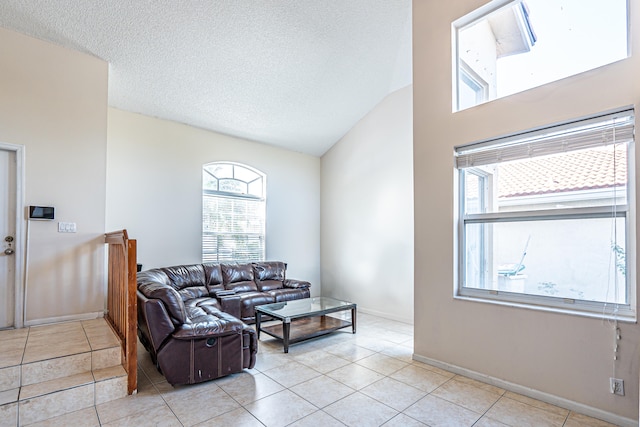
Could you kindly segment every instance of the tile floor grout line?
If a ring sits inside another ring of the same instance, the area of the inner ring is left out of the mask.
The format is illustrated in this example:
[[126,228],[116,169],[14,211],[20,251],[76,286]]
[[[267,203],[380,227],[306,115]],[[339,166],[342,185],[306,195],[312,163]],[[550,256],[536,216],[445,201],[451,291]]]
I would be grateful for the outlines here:
[[319,412],[323,412],[321,413],[325,414],[344,426],[348,426],[339,420],[331,415],[320,408],[321,409],[318,409],[314,412],[305,416],[286,425],[285,427],[290,426],[301,421],[310,416],[318,413]]
[[[483,418],[485,417],[489,418],[493,420],[493,418],[492,418],[487,415],[490,410],[503,398],[506,391],[501,395],[500,395],[498,399],[491,405],[490,406],[474,424],[474,425],[478,422]],[[501,423],[506,425],[506,423],[502,421],[498,421]]]
[[[403,415],[411,419],[416,421],[417,422],[421,423],[428,427],[429,427],[429,425],[407,414],[403,411],[396,415],[396,417],[402,415]],[[387,421],[388,422],[392,420]]]
[[[171,406],[167,401],[164,396],[156,386],[157,383],[151,383],[152,386],[155,390],[164,403],[164,404],[168,409],[176,418],[180,424],[184,427],[185,427],[184,423],[182,421],[179,417],[178,414],[176,414]],[[145,374],[146,376],[146,371]],[[148,376],[147,377],[149,380]]]
[[22,356],[20,360],[20,365],[21,367],[24,363],[24,359],[26,352],[27,345],[30,333],[31,333],[31,327],[28,327],[27,330],[27,334],[25,339],[24,344],[22,351]]
[[[505,395],[501,397],[521,404],[522,404],[534,409],[546,412],[553,413],[555,412],[551,412],[546,409],[515,399],[508,397],[505,391]],[[564,408],[545,402],[541,400],[538,400],[538,401],[548,405],[568,411],[567,417],[571,412],[571,410]],[[530,398],[527,396],[521,395],[523,396],[529,398],[527,399],[537,400],[537,399]],[[517,393],[513,392],[511,392],[515,394]],[[556,413],[555,413],[557,415],[561,415]]]
[[[359,393],[379,403],[384,405],[389,408],[399,413],[393,416],[393,418],[404,412],[394,408],[379,400],[374,397],[368,395],[362,391],[366,388],[387,378],[396,381],[398,381],[390,377],[394,373],[404,368],[399,369],[390,374],[384,374],[373,370],[357,363],[357,362],[361,360],[366,359],[366,357],[358,360],[350,363],[355,364],[371,370],[383,376],[383,377],[365,386],[360,389],[354,389],[348,385],[337,380],[335,380],[339,382],[344,385],[353,390],[351,394],[335,401],[326,406],[329,406],[356,393]],[[410,385],[406,384],[409,387],[413,388],[422,392],[422,391]],[[373,354],[380,354],[380,352],[376,352],[378,353]],[[374,356],[371,355],[367,357]],[[404,409],[406,410],[408,408],[408,407]],[[322,410],[325,408],[321,408]],[[405,383],[400,382],[403,384]]]
[[26,351],[29,336],[31,331],[31,327],[27,327],[27,333],[22,351],[22,357],[20,358],[20,362],[19,367],[20,379],[18,397],[16,403],[17,413],[16,415],[17,425],[20,426],[20,393],[21,395],[23,384],[22,386],[23,376],[22,367],[24,362],[24,358]]
[[[229,413],[241,408],[248,412],[251,416],[259,422],[264,425],[264,424],[259,421],[248,409],[230,394],[223,388],[222,387],[218,385],[218,388],[237,404],[239,405],[239,408],[234,408],[217,415],[206,420],[199,422],[198,424],[204,423],[212,420],[218,417]],[[176,416],[180,422],[180,419]]]
[[[184,427],[184,425],[177,415],[172,409],[168,402],[164,398],[162,394],[155,385],[158,383],[153,383],[148,376],[142,367],[138,367],[143,373],[149,382],[151,386],[155,391],[156,394],[162,399],[163,403],[167,408],[176,418],[180,424]],[[123,419],[129,417],[142,413],[146,411],[146,409],[142,409],[142,410],[134,412],[131,414],[126,415],[122,417],[118,418],[112,420],[107,424],[115,422]],[[100,422],[100,426],[104,423]],[[97,404],[96,406],[95,406],[97,411]],[[107,403],[109,402],[104,402]]]
[[81,328],[85,338],[89,346],[89,351],[92,352],[93,350],[89,337],[82,321],[80,321]]

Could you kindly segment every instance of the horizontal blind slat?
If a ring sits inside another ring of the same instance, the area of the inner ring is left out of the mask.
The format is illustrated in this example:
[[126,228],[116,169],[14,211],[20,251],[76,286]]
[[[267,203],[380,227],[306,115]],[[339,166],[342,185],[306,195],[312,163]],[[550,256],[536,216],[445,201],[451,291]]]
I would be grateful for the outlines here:
[[591,121],[582,127],[582,122],[573,123],[579,128],[572,130],[567,130],[565,125],[549,128],[539,132],[531,132],[530,136],[525,137],[498,139],[478,144],[456,148],[456,168],[466,168],[542,156],[614,144],[631,142],[634,137],[634,115],[617,115],[613,118],[606,116],[595,122]]

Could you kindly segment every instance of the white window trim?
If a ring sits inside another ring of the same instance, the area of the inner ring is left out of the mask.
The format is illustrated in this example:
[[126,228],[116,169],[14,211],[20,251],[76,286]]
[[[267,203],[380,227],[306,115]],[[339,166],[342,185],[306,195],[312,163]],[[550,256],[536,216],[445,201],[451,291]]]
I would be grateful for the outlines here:
[[[466,259],[465,238],[465,224],[476,223],[485,223],[510,222],[531,220],[536,221],[562,219],[612,218],[612,206],[577,208],[549,209],[545,210],[473,214],[464,215],[464,180],[460,178],[462,168],[457,168],[455,184],[458,192],[456,211],[456,255],[454,259],[457,264],[453,297],[457,299],[544,311],[576,315],[586,317],[609,318],[627,322],[636,322],[636,269],[635,256],[636,252],[635,173],[635,144],[633,140],[629,144],[627,160],[627,205],[616,205],[615,216],[626,218],[626,229],[625,238],[627,257],[625,283],[627,299],[627,304],[616,304],[540,295],[514,293],[500,290],[470,288],[464,287]],[[605,116],[617,116],[634,114],[634,122],[636,117],[631,107],[584,119],[557,124],[520,133],[478,142],[455,148],[456,152],[500,144],[509,144],[522,138],[523,135],[543,134],[550,129],[566,129],[575,127],[578,122],[590,123],[600,120]]]
[[[461,82],[465,80],[465,78],[475,85],[479,89],[474,91],[476,94],[476,102],[475,106],[479,105],[489,100],[489,84],[481,77],[463,60],[459,58],[459,65],[458,72],[459,74],[457,84],[455,85],[456,95],[456,111],[461,111],[462,109],[460,105],[460,90]],[[471,108],[474,106],[465,108]]]

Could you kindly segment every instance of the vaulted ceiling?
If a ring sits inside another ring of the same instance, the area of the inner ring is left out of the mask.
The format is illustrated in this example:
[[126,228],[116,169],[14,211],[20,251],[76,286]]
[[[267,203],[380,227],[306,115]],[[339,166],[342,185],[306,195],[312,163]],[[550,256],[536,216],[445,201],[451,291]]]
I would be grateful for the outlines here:
[[411,0],[1,0],[0,5],[0,26],[97,56],[110,64],[109,103],[113,107],[180,122],[313,155],[322,155],[388,94],[411,83]]

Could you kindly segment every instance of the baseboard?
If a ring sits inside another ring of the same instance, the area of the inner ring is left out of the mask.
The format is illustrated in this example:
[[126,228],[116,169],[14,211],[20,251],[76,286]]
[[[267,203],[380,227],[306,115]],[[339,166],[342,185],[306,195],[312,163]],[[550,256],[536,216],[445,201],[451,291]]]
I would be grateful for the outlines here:
[[396,316],[387,312],[383,312],[366,308],[363,308],[359,306],[357,308],[358,312],[373,315],[391,320],[402,322],[402,323],[413,324],[413,317],[406,317]]
[[104,317],[104,312],[100,312],[86,313],[81,314],[53,317],[40,319],[28,320],[23,323],[25,327],[67,322],[76,321],[89,320]]
[[414,353],[413,359],[448,371],[457,374],[477,380],[516,393],[551,404],[576,412],[612,423],[624,427],[638,427],[638,421],[627,418],[563,398],[527,387],[496,378],[447,363],[421,356]]

